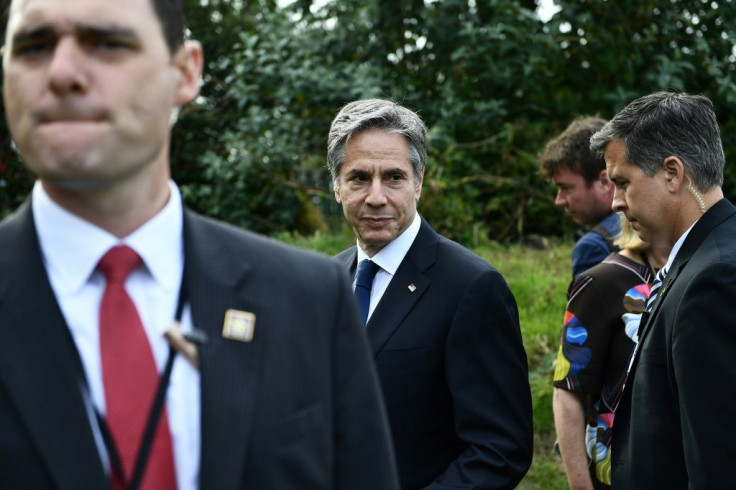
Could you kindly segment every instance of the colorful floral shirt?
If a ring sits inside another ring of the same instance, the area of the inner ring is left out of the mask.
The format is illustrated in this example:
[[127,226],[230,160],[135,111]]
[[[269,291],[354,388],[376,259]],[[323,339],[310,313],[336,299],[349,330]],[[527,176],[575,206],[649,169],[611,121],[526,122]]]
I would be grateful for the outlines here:
[[630,356],[636,341],[640,317],[646,306],[653,274],[651,269],[614,252],[600,264],[588,270],[572,283],[568,291],[568,302],[554,376],[555,387],[586,395],[586,446],[590,462],[591,476],[598,487],[611,485],[611,431]]

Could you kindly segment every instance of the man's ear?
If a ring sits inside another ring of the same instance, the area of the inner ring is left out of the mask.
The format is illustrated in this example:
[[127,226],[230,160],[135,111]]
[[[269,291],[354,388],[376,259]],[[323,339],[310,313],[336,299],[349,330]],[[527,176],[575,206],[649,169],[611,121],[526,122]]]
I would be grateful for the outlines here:
[[685,179],[685,170],[684,165],[678,157],[674,156],[665,157],[662,167],[667,185],[671,190],[676,192],[683,183]]
[[201,44],[197,41],[189,40],[184,42],[175,55],[174,60],[174,64],[179,74],[176,84],[175,102],[179,106],[185,105],[193,100],[199,94],[201,76],[203,68],[203,52]]
[[424,173],[422,172],[419,176],[416,183],[415,184],[415,200],[418,202],[421,196],[422,187],[423,183],[423,179]]
[[338,178],[333,181],[334,192],[337,203],[341,204],[341,200],[339,182],[339,178]]

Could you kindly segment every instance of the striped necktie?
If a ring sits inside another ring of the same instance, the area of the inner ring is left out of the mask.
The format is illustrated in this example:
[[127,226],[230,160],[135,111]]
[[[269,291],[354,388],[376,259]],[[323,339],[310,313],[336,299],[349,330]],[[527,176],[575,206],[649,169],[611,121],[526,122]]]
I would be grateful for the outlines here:
[[645,311],[650,314],[655,301],[662,286],[664,279],[668,271],[666,266],[660,269],[657,273],[655,277],[654,281],[650,290],[650,294],[649,298],[647,302]]

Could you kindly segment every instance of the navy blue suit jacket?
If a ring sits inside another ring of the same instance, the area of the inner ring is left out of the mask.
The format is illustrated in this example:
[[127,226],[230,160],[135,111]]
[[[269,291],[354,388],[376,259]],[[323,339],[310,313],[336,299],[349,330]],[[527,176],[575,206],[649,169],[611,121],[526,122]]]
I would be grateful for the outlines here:
[[732,429],[736,414],[736,248],[736,208],[724,198],[708,210],[693,227],[675,258],[649,317],[642,317],[638,351],[615,418],[612,446],[612,485],[618,489],[711,489],[734,488],[736,481],[735,455]]
[[[389,417],[402,487],[406,490],[422,488],[441,489],[488,489],[515,488],[531,464],[533,443],[532,410],[526,354],[523,348],[515,300],[500,273],[483,260],[458,244],[440,236],[423,219],[420,231],[368,322],[366,331],[376,363]],[[348,271],[355,275],[357,251],[353,247],[337,256]]]
[[[253,489],[317,489],[372,490],[398,487],[386,419],[368,347],[361,330],[348,279],[335,260],[289,247],[185,211],[185,242],[189,295],[194,326],[206,332],[210,340],[199,348],[201,383],[201,462],[199,479],[202,490]],[[80,392],[81,362],[43,266],[29,204],[0,225],[0,484],[0,488],[90,490],[109,488]],[[222,337],[224,314],[229,308],[256,313],[254,340],[246,343]]]

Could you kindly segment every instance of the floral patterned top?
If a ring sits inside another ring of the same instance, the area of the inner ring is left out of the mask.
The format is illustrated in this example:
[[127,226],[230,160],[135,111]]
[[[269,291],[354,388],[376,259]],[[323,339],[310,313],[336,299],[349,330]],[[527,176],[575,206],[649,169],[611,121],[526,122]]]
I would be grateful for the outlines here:
[[586,395],[586,447],[591,464],[590,468],[591,476],[597,488],[611,486],[611,431],[614,419],[614,413],[620,399],[629,359],[636,342],[640,317],[645,308],[654,274],[649,267],[635,262],[620,254],[614,252],[602,262],[588,270],[570,285],[568,292],[568,302],[554,376],[555,387]]

